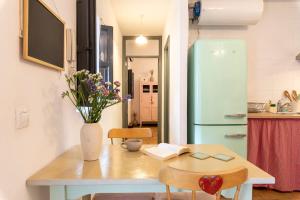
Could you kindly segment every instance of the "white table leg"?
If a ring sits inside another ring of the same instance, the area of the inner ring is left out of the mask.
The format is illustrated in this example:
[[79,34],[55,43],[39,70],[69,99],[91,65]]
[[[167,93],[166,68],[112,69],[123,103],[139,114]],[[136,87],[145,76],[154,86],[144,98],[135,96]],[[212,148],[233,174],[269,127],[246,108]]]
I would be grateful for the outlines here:
[[239,199],[244,200],[252,200],[253,186],[252,184],[243,184],[241,188],[240,195],[239,194]]
[[[243,184],[241,188],[241,190],[239,195],[239,199],[244,200],[252,200],[252,196],[253,186],[252,184]],[[222,191],[222,195],[227,198],[233,198],[234,196],[234,194],[236,190],[236,188],[231,188],[233,189],[230,189]]]
[[65,186],[50,186],[50,200],[67,200],[66,197],[66,193]]

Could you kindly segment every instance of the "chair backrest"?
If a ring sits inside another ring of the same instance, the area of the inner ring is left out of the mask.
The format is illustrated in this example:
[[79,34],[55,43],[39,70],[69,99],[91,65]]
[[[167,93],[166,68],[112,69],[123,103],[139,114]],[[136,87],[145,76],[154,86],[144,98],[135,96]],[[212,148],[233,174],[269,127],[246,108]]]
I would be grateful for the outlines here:
[[209,178],[213,179],[217,177],[222,179],[222,183],[220,187],[216,190],[216,200],[220,199],[222,190],[227,189],[234,187],[237,187],[237,190],[235,194],[234,200],[238,200],[238,197],[241,185],[243,183],[247,180],[248,176],[248,172],[247,168],[241,167],[228,171],[212,172],[214,173],[208,172],[198,173],[187,171],[180,170],[169,167],[161,169],[159,176],[160,182],[166,184],[167,190],[168,200],[170,200],[171,196],[169,186],[173,186],[177,188],[182,189],[192,190],[192,200],[196,199],[196,191],[203,190],[200,185],[201,180]]
[[139,139],[146,138],[151,138],[152,136],[152,132],[150,128],[122,128],[118,129],[111,129],[108,133],[108,138],[112,139],[111,140],[112,145],[113,143],[113,138],[120,138],[124,139],[124,138],[128,139],[133,138]]

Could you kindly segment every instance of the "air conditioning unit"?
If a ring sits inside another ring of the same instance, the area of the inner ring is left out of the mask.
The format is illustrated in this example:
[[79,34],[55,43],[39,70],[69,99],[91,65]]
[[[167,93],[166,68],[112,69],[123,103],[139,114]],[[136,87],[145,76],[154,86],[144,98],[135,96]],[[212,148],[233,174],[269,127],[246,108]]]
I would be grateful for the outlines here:
[[264,4],[263,0],[202,0],[195,2],[194,13],[194,18],[197,18],[198,25],[219,25],[223,26],[225,25],[234,26],[238,26],[253,25],[257,23],[263,14]]

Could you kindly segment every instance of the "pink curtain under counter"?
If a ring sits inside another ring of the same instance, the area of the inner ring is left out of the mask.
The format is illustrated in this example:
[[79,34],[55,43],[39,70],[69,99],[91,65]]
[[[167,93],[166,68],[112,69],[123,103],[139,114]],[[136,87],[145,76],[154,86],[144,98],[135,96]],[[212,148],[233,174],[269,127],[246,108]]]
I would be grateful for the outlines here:
[[275,177],[275,185],[265,185],[266,187],[283,191],[291,191],[300,190],[300,119],[248,119],[248,160],[270,174]]

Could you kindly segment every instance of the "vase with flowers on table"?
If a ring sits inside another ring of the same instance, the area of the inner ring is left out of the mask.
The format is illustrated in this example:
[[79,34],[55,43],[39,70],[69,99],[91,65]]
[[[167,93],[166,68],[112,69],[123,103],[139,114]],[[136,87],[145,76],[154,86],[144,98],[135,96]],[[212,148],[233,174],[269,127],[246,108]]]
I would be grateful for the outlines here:
[[102,135],[103,131],[101,125],[98,123],[101,119],[103,110],[109,107],[119,103],[123,100],[120,96],[120,87],[121,85],[119,81],[114,81],[113,83],[105,82],[101,74],[99,73],[92,74],[87,70],[82,70],[70,75],[66,75],[66,81],[68,86],[68,90],[63,92],[62,95],[63,98],[68,98],[78,111],[83,119],[84,123],[81,129],[80,133],[81,147],[84,161],[89,161],[98,160],[102,143]]

